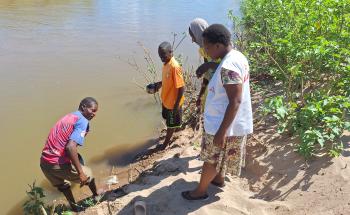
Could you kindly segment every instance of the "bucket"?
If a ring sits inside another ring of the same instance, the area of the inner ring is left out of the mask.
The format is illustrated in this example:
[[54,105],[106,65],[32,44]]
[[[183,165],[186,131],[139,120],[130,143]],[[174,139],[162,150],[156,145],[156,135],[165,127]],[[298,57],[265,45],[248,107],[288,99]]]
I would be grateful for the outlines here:
[[150,94],[153,94],[157,92],[156,85],[155,83],[150,83],[152,84],[148,84],[146,87],[146,92]]

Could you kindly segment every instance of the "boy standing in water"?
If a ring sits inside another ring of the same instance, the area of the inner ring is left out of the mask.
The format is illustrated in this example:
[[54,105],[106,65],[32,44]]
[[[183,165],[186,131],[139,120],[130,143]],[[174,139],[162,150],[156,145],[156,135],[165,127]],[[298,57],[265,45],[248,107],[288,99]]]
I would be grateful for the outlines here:
[[95,116],[98,109],[98,103],[93,97],[87,97],[82,100],[77,111],[68,114],[59,120],[51,130],[41,155],[40,166],[44,174],[51,184],[64,194],[70,205],[73,211],[79,211],[82,209],[76,203],[70,188],[70,181],[80,183],[81,186],[88,185],[94,197],[98,196],[95,181],[89,172],[87,167],[83,166],[79,161],[77,150],[77,146],[83,146],[84,139],[89,130],[89,121]]
[[176,128],[181,127],[182,121],[182,105],[184,101],[184,81],[181,67],[174,57],[172,47],[169,42],[164,42],[159,45],[158,49],[158,53],[161,60],[164,64],[162,70],[162,81],[155,84],[158,91],[162,87],[161,93],[162,109],[162,116],[166,121],[167,128],[166,137],[163,143],[160,147],[161,150],[163,150],[170,145],[170,140]]

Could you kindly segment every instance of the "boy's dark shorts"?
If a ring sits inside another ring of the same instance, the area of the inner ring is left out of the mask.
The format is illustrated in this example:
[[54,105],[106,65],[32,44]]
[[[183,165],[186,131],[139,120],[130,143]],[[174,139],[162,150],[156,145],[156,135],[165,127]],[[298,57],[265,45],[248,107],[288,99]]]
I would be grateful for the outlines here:
[[166,126],[169,128],[177,128],[181,127],[182,123],[182,107],[179,107],[178,111],[174,111],[166,108],[163,106],[162,107],[162,116],[166,121]]

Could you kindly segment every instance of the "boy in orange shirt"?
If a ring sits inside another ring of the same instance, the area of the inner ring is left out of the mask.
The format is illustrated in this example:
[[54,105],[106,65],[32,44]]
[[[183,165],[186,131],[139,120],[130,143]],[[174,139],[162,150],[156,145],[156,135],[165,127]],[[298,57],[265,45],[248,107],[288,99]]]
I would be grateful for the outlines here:
[[159,148],[163,150],[170,145],[170,140],[176,128],[181,127],[182,121],[182,105],[184,101],[184,81],[181,67],[174,57],[172,47],[169,42],[162,42],[158,48],[158,53],[161,60],[164,64],[162,70],[162,81],[156,83],[156,90],[162,88],[161,92],[162,110],[162,117],[166,120],[167,130],[165,139],[163,143]]

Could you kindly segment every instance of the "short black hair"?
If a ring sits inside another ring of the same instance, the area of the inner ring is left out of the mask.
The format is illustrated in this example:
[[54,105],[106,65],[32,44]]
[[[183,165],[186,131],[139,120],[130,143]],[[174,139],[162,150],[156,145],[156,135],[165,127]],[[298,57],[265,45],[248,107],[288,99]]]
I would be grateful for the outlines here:
[[166,51],[172,51],[172,46],[169,42],[165,41],[161,43],[158,48],[163,50]]
[[206,39],[209,43],[215,44],[216,43],[220,43],[226,46],[228,46],[231,42],[231,34],[227,28],[223,25],[219,24],[213,24],[206,28],[202,34],[202,37]]
[[94,104],[98,105],[98,104],[97,100],[92,97],[87,97],[85,98],[80,102],[79,106],[79,110],[83,110],[82,109],[83,106],[87,107],[91,107],[93,103]]

